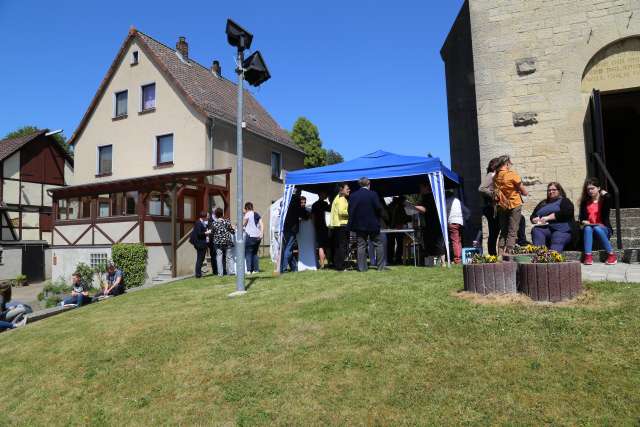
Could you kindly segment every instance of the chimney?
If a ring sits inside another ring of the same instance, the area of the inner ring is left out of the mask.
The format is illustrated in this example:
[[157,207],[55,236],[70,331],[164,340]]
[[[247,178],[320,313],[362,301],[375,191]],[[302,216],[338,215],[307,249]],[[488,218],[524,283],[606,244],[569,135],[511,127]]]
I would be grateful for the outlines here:
[[220,64],[218,60],[214,60],[211,67],[211,72],[217,77],[221,77],[221,68]]
[[185,61],[188,60],[188,44],[184,36],[180,36],[178,41],[176,44],[176,49],[181,55]]

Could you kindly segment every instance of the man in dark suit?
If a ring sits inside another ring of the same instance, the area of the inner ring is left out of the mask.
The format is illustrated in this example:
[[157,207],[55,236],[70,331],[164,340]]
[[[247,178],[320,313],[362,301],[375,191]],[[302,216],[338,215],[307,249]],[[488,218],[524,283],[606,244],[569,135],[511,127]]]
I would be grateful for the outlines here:
[[357,256],[358,270],[362,272],[367,271],[368,267],[366,253],[368,241],[370,239],[375,249],[377,267],[379,271],[386,269],[386,261],[384,257],[384,252],[383,243],[380,232],[380,220],[383,209],[378,196],[375,192],[370,190],[370,182],[368,178],[364,177],[359,180],[360,188],[349,196],[349,210],[348,229],[357,234]]
[[207,243],[207,237],[211,232],[207,228],[207,221],[208,213],[203,211],[199,214],[199,218],[195,223],[190,236],[190,243],[193,245],[197,252],[195,268],[195,278],[201,278],[202,274],[202,265],[205,258],[208,244]]

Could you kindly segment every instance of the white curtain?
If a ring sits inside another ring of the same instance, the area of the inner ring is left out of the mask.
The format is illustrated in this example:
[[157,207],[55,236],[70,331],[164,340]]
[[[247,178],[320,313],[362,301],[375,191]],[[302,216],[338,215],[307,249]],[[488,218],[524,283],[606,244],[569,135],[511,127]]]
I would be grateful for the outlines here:
[[444,178],[442,172],[436,172],[432,173],[429,173],[428,176],[437,210],[445,245],[447,263],[450,264],[449,244],[448,235],[448,227],[445,192],[444,185]]

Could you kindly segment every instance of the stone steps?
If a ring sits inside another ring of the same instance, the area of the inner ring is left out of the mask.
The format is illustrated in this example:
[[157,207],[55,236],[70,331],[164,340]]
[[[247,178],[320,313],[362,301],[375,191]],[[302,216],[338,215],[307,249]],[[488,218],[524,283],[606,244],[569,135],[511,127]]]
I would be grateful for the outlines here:
[[[621,250],[614,250],[618,257],[618,262],[630,264],[635,264],[640,263],[640,247]],[[568,260],[573,261],[582,261],[582,252],[576,251],[565,251],[561,254]],[[604,263],[607,257],[607,252],[602,250],[593,251],[594,263]]]
[[152,280],[152,283],[156,284],[160,283],[165,282],[172,279],[172,265],[168,264],[163,266],[163,270],[158,273]]

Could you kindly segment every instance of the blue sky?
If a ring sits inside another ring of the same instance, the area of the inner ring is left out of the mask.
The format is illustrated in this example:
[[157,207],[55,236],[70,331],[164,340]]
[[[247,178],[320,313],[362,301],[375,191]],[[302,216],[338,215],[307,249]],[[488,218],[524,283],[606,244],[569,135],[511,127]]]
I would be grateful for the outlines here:
[[73,133],[131,25],[172,47],[180,34],[187,37],[191,57],[207,67],[213,59],[220,59],[224,76],[233,79],[233,49],[227,45],[224,30],[226,19],[230,17],[255,34],[252,48],[261,50],[273,78],[258,89],[251,89],[282,127],[290,130],[297,117],[304,115],[319,127],[324,146],[339,151],[348,159],[380,149],[402,154],[423,155],[430,152],[449,164],[448,128],[444,68],[439,52],[463,0],[431,1],[255,1],[233,2],[201,1],[55,1],[0,0],[0,39],[3,45],[2,66],[0,70],[0,136],[22,125],[31,124],[52,129],[63,128],[67,138]]

